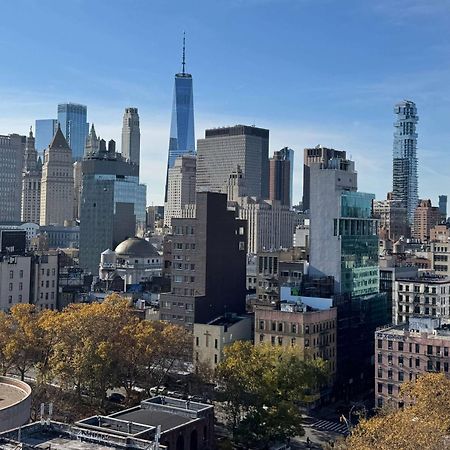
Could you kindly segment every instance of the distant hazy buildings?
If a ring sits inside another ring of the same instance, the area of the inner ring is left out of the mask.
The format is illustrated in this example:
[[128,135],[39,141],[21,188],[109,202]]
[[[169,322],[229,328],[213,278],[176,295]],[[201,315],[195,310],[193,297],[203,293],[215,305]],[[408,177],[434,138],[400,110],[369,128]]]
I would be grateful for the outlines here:
[[140,164],[140,129],[138,109],[133,107],[125,108],[125,112],[123,117],[122,138],[122,147],[121,149],[122,157],[131,162],[138,165]]
[[269,161],[269,199],[273,201],[280,201],[282,205],[291,206],[292,202],[293,173],[294,161],[294,151],[291,149],[286,147],[278,151],[275,151],[273,156]]
[[401,236],[408,237],[410,234],[410,228],[407,219],[407,212],[406,208],[401,201],[392,199],[392,196],[388,195],[386,200],[373,201],[373,214],[379,221],[379,232],[380,238],[388,239],[392,241],[397,241]]
[[83,105],[72,103],[63,103],[58,105],[58,122],[70,148],[72,149],[72,155],[74,159],[80,159],[83,157],[86,138],[89,131],[89,125],[87,121],[87,107]]
[[146,186],[139,183],[139,166],[123,159],[121,155],[115,152],[115,141],[110,141],[107,148],[105,141],[97,137],[93,126],[87,141],[85,156],[82,162],[82,187],[80,217],[80,266],[94,273],[98,272],[100,254],[107,249],[113,249],[121,242],[129,238],[134,237],[137,231],[145,228],[146,210]]
[[186,154],[176,158],[174,166],[168,170],[168,178],[167,201],[164,207],[164,226],[171,226],[171,220],[175,217],[182,217],[183,208],[187,205],[195,203],[196,183],[196,156],[191,154]]
[[41,188],[42,166],[41,158],[39,157],[35,148],[35,141],[31,129],[29,135],[26,139],[25,150],[24,166],[22,174],[22,191],[21,214],[21,220],[24,222],[30,222],[39,224],[40,220],[40,204]]
[[412,226],[414,219],[414,213],[418,203],[418,183],[417,160],[417,140],[416,125],[418,121],[417,110],[415,103],[411,101],[406,100],[395,105],[394,111],[397,116],[395,124],[393,151],[393,200],[400,200],[407,209],[408,222]]
[[72,152],[59,126],[52,141],[44,153],[44,162],[42,170],[40,210],[40,225],[63,225],[67,222],[72,222],[73,218],[74,185],[73,176]]
[[199,139],[197,143],[197,191],[210,191],[226,193],[230,174],[238,170],[242,171],[245,187],[245,195],[267,200],[269,192],[268,174],[269,174],[268,164],[269,130],[252,126],[236,125],[237,126],[205,130],[205,139]]
[[195,148],[194,114],[193,97],[193,79],[191,74],[185,72],[185,47],[183,38],[183,48],[182,69],[181,73],[176,73],[174,87],[172,113],[169,143],[165,195],[165,201],[167,201],[168,177],[168,170],[174,166],[176,158],[187,153],[195,154]]
[[25,137],[17,134],[11,134],[9,135],[0,135],[0,221],[19,221],[21,216],[21,198],[22,176],[22,169],[24,161]]
[[41,155],[48,146],[52,140],[56,132],[58,123],[57,119],[39,119],[35,121],[35,148]]
[[311,177],[310,172],[312,163],[318,163],[322,165],[322,168],[326,169],[330,160],[337,158],[344,160],[346,159],[346,151],[339,151],[319,145],[313,148],[308,148],[304,149],[303,183],[303,196],[302,203],[303,211],[306,211],[310,209],[310,197],[311,187],[310,189]]

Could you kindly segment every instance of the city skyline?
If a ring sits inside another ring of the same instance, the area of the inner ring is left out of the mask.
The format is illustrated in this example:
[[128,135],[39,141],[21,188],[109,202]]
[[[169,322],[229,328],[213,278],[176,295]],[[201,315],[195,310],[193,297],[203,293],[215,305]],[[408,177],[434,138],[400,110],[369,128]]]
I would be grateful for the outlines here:
[[[352,0],[344,7],[333,1],[231,1],[205,10],[203,1],[189,7],[180,3],[177,12],[160,2],[149,5],[137,0],[129,18],[120,17],[120,2],[100,3],[87,8],[84,0],[63,6],[21,1],[29,12],[23,19],[30,32],[24,35],[7,23],[4,38],[5,57],[12,60],[8,71],[0,74],[0,133],[27,133],[29,126],[42,117],[53,117],[56,105],[68,101],[88,105],[88,121],[94,123],[99,132],[120,142],[121,120],[124,107],[138,107],[141,117],[142,181],[148,185],[148,204],[162,204],[170,122],[173,74],[181,70],[180,45],[183,31],[187,32],[189,55],[186,70],[195,75],[196,136],[202,136],[206,128],[247,124],[269,129],[271,136],[269,152],[288,146],[297,152],[294,174],[293,204],[302,197],[301,155],[304,148],[319,144],[345,151],[358,163],[361,190],[375,193],[377,199],[383,199],[392,186],[393,105],[404,99],[414,100],[420,112],[418,156],[420,198],[431,198],[436,205],[439,194],[444,194],[450,178],[437,168],[450,161],[445,143],[450,140],[446,125],[450,112],[450,96],[446,90],[450,80],[450,68],[446,62],[448,49],[443,43],[450,21],[450,7],[443,1],[433,0],[424,7],[416,0],[382,1],[362,7]],[[92,25],[93,36],[80,37],[97,41],[97,51],[79,51],[72,43],[54,42],[52,33],[45,29],[47,24],[61,18],[64,13],[70,27]],[[47,71],[22,71],[23,60],[14,56],[39,48],[43,52],[27,52],[27,63],[38,69],[56,60],[62,69],[58,77],[49,81]],[[106,62],[131,43],[136,43],[139,57],[133,51],[126,55],[117,70],[105,72]],[[123,18],[125,29],[134,29],[130,36],[115,37],[109,23]],[[213,27],[206,19],[222,13],[225,20]],[[248,33],[248,20],[259,20],[263,26]],[[15,17],[19,12],[14,5],[4,5],[5,13]],[[97,24],[96,14],[105,14],[104,24]],[[169,10],[173,15],[168,32],[162,32],[168,24]],[[311,34],[321,24],[321,37]],[[415,47],[413,52],[404,52],[405,44]],[[153,27],[143,26],[150,14]],[[264,33],[276,28],[278,33]],[[232,29],[226,24],[233,19]],[[323,15],[328,9],[335,13]]]

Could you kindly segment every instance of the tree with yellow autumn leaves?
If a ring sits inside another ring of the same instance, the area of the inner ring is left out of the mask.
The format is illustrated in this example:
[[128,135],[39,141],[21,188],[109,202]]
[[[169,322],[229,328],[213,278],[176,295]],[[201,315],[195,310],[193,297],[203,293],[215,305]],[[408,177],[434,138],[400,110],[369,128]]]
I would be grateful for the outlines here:
[[31,368],[38,382],[52,382],[67,390],[74,390],[80,397],[83,393],[102,406],[109,388],[123,387],[129,396],[138,384],[148,390],[155,384],[161,384],[166,376],[173,370],[180,361],[185,361],[190,354],[192,346],[190,334],[183,328],[162,322],[140,321],[129,306],[128,302],[114,294],[101,303],[85,304],[72,304],[61,312],[47,310],[38,312],[33,305],[15,305],[9,314],[0,313],[0,369],[2,373],[17,371],[23,379]]
[[335,445],[334,449],[345,450],[441,450],[450,449],[450,381],[441,373],[429,373],[421,376],[414,382],[406,382],[401,387],[401,395],[405,403],[404,407],[400,409],[382,410],[373,418],[361,420],[359,424],[345,440]]

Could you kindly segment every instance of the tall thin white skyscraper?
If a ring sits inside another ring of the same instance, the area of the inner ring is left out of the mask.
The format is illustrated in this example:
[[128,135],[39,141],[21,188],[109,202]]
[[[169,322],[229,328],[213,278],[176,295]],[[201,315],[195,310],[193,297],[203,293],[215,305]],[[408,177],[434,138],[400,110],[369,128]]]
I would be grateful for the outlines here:
[[418,183],[417,160],[417,140],[416,125],[418,121],[417,110],[415,103],[411,101],[406,100],[395,105],[394,111],[397,116],[395,124],[393,152],[393,199],[401,202],[402,206],[406,207],[409,225],[413,224],[415,210],[418,205]]
[[140,163],[140,130],[138,109],[133,107],[125,108],[125,112],[123,117],[122,140],[122,156],[127,160],[137,165]]

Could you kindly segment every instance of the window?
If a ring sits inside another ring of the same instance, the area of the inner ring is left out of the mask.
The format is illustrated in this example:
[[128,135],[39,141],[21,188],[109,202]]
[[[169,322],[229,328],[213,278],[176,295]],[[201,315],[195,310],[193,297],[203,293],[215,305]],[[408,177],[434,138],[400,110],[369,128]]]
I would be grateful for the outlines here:
[[18,299],[19,302],[22,302],[22,296],[23,295],[19,294]]
[[8,303],[11,304],[12,302],[12,298],[11,294],[8,298]]
[[428,360],[427,363],[427,370],[429,371],[433,371],[433,364],[431,360]]
[[378,368],[377,375],[378,378],[383,378],[383,372],[382,368]]
[[388,372],[388,379],[393,379],[393,373],[392,369],[389,369]]
[[260,330],[264,330],[264,322],[265,324],[264,320],[260,320],[259,323],[259,328]]
[[214,354],[214,363],[217,364],[218,362],[218,355],[216,354]]
[[404,381],[404,372],[400,371],[398,373],[398,381],[402,381],[400,382]]
[[280,345],[280,347],[283,343],[283,338],[282,337],[278,337],[278,345]]
[[245,249],[245,242],[241,241],[239,243],[239,249],[240,251],[244,251]]
[[281,332],[283,331],[283,323],[279,322],[281,323],[278,323],[278,331]]
[[391,395],[393,394],[393,386],[392,384],[388,384],[388,394]]
[[378,339],[377,343],[377,347],[378,349],[382,349],[383,345],[382,347],[382,339]]
[[291,332],[293,333],[297,333],[297,324],[292,324],[291,327]]
[[388,340],[388,349],[391,350],[393,349],[393,341]]
[[398,359],[398,364],[401,366],[403,366],[404,362],[404,360],[403,356],[399,356]]
[[392,363],[393,358],[392,354],[388,354],[388,364],[391,365]]
[[260,342],[263,342],[264,340],[264,334],[260,334],[259,339]]
[[9,278],[12,279],[14,278],[14,274],[13,270],[10,270],[9,274]]
[[218,347],[218,339],[215,339],[214,346],[216,350]]
[[13,283],[9,283],[9,291],[12,291],[13,289]]
[[427,345],[427,353],[428,355],[432,355],[433,353],[433,346],[431,345]]
[[378,353],[378,364],[382,364],[382,362],[383,358],[381,353]]
[[276,322],[272,322],[271,325],[271,329],[272,331],[276,331]]
[[398,342],[398,351],[403,351],[404,349],[404,343],[402,342]]
[[419,344],[415,344],[415,353],[420,353],[420,346]]
[[196,340],[196,346],[199,346],[199,338],[197,335]]
[[415,360],[415,366],[416,368],[420,368],[420,360],[421,359],[417,358]]
[[[271,336],[271,344],[274,345],[275,345],[275,336]],[[306,348],[306,343],[305,346]]]
[[382,408],[383,406],[383,399],[382,397],[378,397],[377,400],[377,404],[378,408]]
[[383,383],[378,383],[378,393],[382,393],[383,391]]
[[20,270],[19,273],[19,277],[22,278],[23,278],[24,273],[23,270]]

